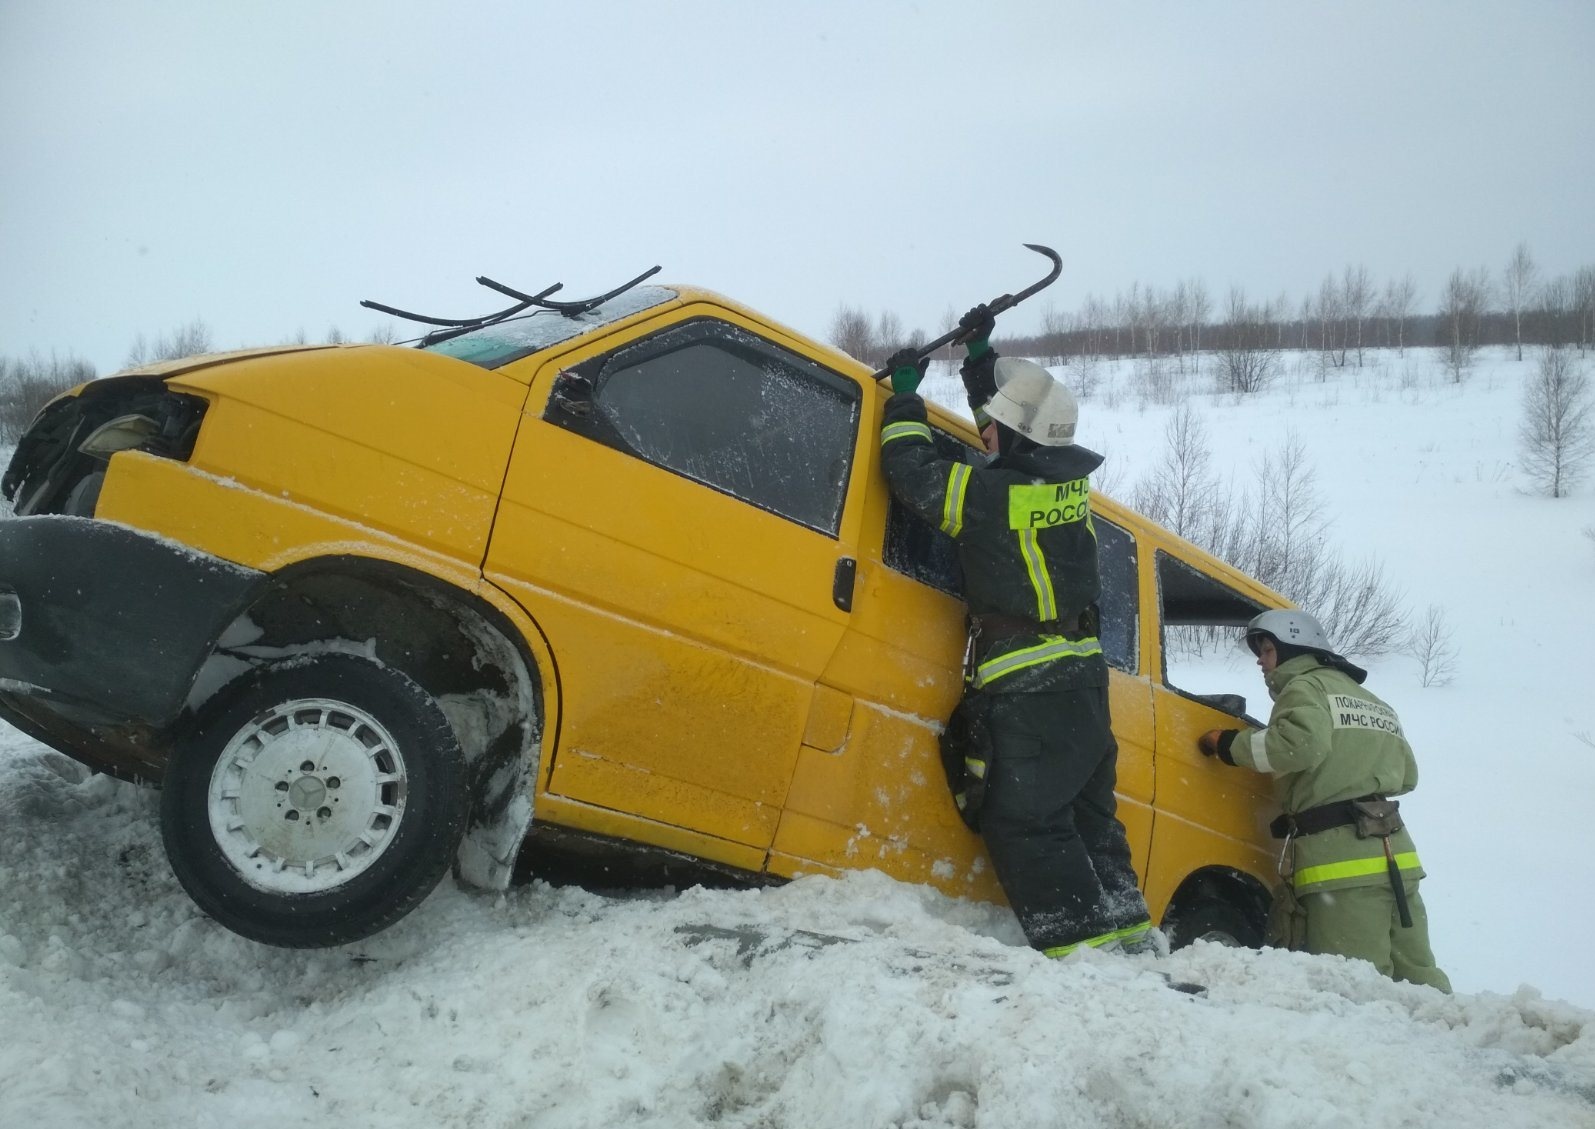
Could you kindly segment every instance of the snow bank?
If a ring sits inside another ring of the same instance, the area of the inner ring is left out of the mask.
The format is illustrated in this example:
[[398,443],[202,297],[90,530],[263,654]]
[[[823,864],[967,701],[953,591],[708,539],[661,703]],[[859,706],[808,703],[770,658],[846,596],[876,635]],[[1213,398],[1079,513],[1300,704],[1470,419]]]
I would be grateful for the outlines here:
[[[12,732],[0,747],[0,1125],[157,1127],[378,1125],[453,1126],[949,1126],[1595,1126],[1595,1013],[1522,992],[1453,997],[1388,981],[1354,961],[1198,945],[1160,961],[1089,953],[1052,963],[1023,947],[1010,915],[865,873],[761,891],[606,895],[537,883],[494,899],[445,886],[397,927],[365,944],[312,953],[266,949],[224,931],[197,913],[164,866],[151,792],[96,776]],[[1205,998],[1173,992],[1158,972],[1208,985]]]

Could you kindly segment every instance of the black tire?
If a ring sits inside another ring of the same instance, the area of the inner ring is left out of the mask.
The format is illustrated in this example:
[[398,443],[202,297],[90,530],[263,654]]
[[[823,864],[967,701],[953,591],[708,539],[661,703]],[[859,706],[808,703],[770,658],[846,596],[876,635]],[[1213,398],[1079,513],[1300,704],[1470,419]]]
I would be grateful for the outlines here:
[[1181,909],[1166,929],[1172,949],[1179,949],[1200,939],[1234,947],[1261,948],[1263,941],[1264,923],[1232,901],[1217,896],[1209,895]]
[[259,942],[286,947],[322,947],[364,939],[397,921],[420,903],[447,871],[462,836],[467,807],[465,756],[437,701],[403,673],[355,655],[329,654],[267,664],[225,688],[203,707],[177,744],[163,780],[160,818],[166,853],[178,880],[201,909],[228,929]]

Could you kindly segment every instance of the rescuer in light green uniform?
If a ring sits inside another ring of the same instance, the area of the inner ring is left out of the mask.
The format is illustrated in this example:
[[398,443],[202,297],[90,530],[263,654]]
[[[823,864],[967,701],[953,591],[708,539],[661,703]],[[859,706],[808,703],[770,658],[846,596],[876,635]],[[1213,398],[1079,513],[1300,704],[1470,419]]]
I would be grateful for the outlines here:
[[1266,730],[1213,730],[1201,737],[1201,751],[1233,765],[1271,774],[1284,814],[1273,824],[1276,837],[1286,839],[1284,884],[1276,896],[1270,942],[1310,953],[1343,955],[1369,961],[1387,976],[1450,991],[1449,978],[1436,966],[1428,938],[1427,920],[1418,887],[1423,874],[1415,846],[1390,798],[1411,792],[1418,782],[1416,761],[1395,711],[1362,686],[1367,672],[1334,653],[1317,620],[1301,611],[1273,610],[1253,618],[1245,633],[1275,704]]

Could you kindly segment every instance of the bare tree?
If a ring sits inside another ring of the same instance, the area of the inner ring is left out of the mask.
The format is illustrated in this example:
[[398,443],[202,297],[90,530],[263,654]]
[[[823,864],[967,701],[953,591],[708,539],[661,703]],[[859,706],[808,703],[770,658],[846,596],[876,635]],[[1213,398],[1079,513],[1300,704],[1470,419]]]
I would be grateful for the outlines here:
[[831,344],[861,362],[873,368],[879,368],[893,352],[902,347],[918,346],[926,340],[923,330],[905,331],[901,318],[894,311],[883,311],[873,322],[865,311],[843,304],[833,317],[827,336]]
[[1470,368],[1479,345],[1479,324],[1488,308],[1490,293],[1488,272],[1481,268],[1470,274],[1459,268],[1452,272],[1442,295],[1440,313],[1446,335],[1446,366],[1456,383],[1460,383]]
[[[1344,271],[1340,293],[1341,308],[1347,323],[1346,327],[1357,351],[1357,367],[1363,367],[1363,328],[1373,302],[1373,286],[1367,267],[1359,265],[1355,267],[1348,265]],[[1344,358],[1344,341],[1342,354]]]
[[1071,376],[1069,382],[1080,400],[1091,400],[1101,385],[1102,375],[1102,362],[1095,356],[1089,353],[1081,353],[1077,359],[1076,363],[1070,367]]
[[1259,522],[1264,531],[1260,566],[1271,572],[1286,589],[1306,590],[1310,588],[1310,572],[1327,528],[1323,502],[1316,486],[1316,475],[1308,459],[1305,446],[1297,433],[1289,430],[1276,458],[1266,453],[1259,469],[1260,491]]
[[1351,566],[1326,546],[1329,524],[1305,448],[1298,436],[1290,432],[1276,458],[1266,456],[1258,471],[1261,488],[1248,554],[1238,562],[1247,571],[1315,613],[1343,654],[1380,655],[1398,648],[1405,634],[1405,619],[1399,595],[1385,580],[1381,564],[1370,559]]
[[25,360],[10,360],[0,356],[0,444],[14,445],[22,436],[37,413],[49,400],[73,387],[94,379],[96,374],[92,364],[75,357],[60,358],[53,353],[47,360],[36,354]]
[[1189,312],[1190,295],[1188,283],[1183,279],[1178,281],[1168,303],[1170,316],[1173,326],[1173,347],[1176,357],[1180,373],[1186,372],[1186,362],[1189,348],[1187,343],[1191,318]]
[[196,318],[190,322],[178,327],[169,334],[159,335],[151,344],[141,333],[137,336],[124,362],[126,367],[134,367],[211,352],[212,346],[209,329],[201,319]]
[[1188,284],[1188,309],[1191,337],[1191,347],[1193,358],[1193,373],[1199,375],[1200,369],[1201,331],[1212,311],[1212,301],[1205,284],[1201,279],[1192,279]]
[[[1284,447],[1264,459],[1258,468],[1260,487],[1255,505],[1250,494],[1219,484],[1208,468],[1208,443],[1199,421],[1184,408],[1171,419],[1165,432],[1166,450],[1162,461],[1135,490],[1135,505],[1145,513],[1316,613],[1344,654],[1379,655],[1397,649],[1408,636],[1400,598],[1387,582],[1377,561],[1349,565],[1326,547],[1328,524],[1302,442],[1288,433]],[[1171,633],[1171,646],[1200,650],[1205,638],[1198,632]]]
[[1395,332],[1395,342],[1399,355],[1404,356],[1404,348],[1406,325],[1413,312],[1417,298],[1416,282],[1410,271],[1400,281],[1393,279],[1388,282],[1384,293],[1383,306],[1384,316],[1390,321]]
[[1564,349],[1546,349],[1524,393],[1524,414],[1519,433],[1524,470],[1553,498],[1561,498],[1583,477],[1595,452],[1595,421],[1588,378]]
[[1083,307],[1081,325],[1086,337],[1083,352],[1088,353],[1094,358],[1102,357],[1106,344],[1104,332],[1108,324],[1111,313],[1110,307],[1094,295],[1088,295]]
[[1319,323],[1319,347],[1322,354],[1337,367],[1345,366],[1342,295],[1334,277],[1331,273],[1325,276],[1320,285],[1316,305],[1316,311]]
[[1588,266],[1580,269],[1575,275],[1573,281],[1573,300],[1578,320],[1578,342],[1581,353],[1587,353],[1595,341],[1595,266]]
[[1302,298],[1299,309],[1298,318],[1301,330],[1299,348],[1304,351],[1310,347],[1312,327],[1316,317],[1316,308],[1312,294],[1308,294]]
[[1264,310],[1266,318],[1273,326],[1274,348],[1280,351],[1284,350],[1288,325],[1288,314],[1291,307],[1291,301],[1286,291],[1282,289],[1271,302],[1266,304]]
[[1573,324],[1574,302],[1573,282],[1565,277],[1548,280],[1538,288],[1534,308],[1529,313],[1539,341],[1550,347],[1557,348],[1571,344],[1578,335]]
[[[1128,296],[1121,292],[1115,294],[1112,310],[1113,352],[1118,357],[1134,351],[1134,322],[1139,301],[1139,283],[1134,283]],[[1125,330],[1130,330],[1130,341],[1127,349],[1123,338]]]
[[895,312],[887,310],[879,314],[874,338],[879,347],[895,350],[909,343],[901,319]]
[[869,317],[863,310],[843,304],[839,307],[832,320],[828,333],[829,342],[844,353],[866,363],[875,348],[874,331]]
[[1170,417],[1164,431],[1165,446],[1162,458],[1147,477],[1138,482],[1134,493],[1135,505],[1138,510],[1178,535],[1193,541],[1206,523],[1217,492],[1217,482],[1210,470],[1211,457],[1206,429],[1199,415],[1187,404],[1182,404]]
[[1138,350],[1148,357],[1157,357],[1162,351],[1162,337],[1164,328],[1169,318],[1169,303],[1151,287],[1142,288],[1138,282],[1131,285],[1130,310],[1133,321],[1132,350]]
[[1423,687],[1448,685],[1455,677],[1457,670],[1457,651],[1453,642],[1453,632],[1440,605],[1430,604],[1426,610],[1424,619],[1413,628],[1403,651],[1418,662],[1420,669],[1420,682]]
[[1059,366],[1068,363],[1064,344],[1069,326],[1068,315],[1060,311],[1052,304],[1048,303],[1043,312],[1042,319],[1043,340],[1042,345],[1048,363]]
[[1317,608],[1317,617],[1342,653],[1369,656],[1388,654],[1397,649],[1407,634],[1406,616],[1402,609],[1400,593],[1389,585],[1378,562],[1370,559],[1351,566],[1334,556],[1325,556],[1316,572],[1317,585],[1301,594],[1286,592],[1303,607]]
[[1520,242],[1506,266],[1503,276],[1503,296],[1506,302],[1507,310],[1512,315],[1517,353],[1517,360],[1523,360],[1522,325],[1524,312],[1529,306],[1533,298],[1537,280],[1538,270],[1526,244]]
[[[944,311],[940,322],[945,328],[943,332],[957,326],[960,314],[954,307],[948,306]],[[957,358],[958,345],[950,341],[941,351],[941,359],[951,363]]]
[[1204,284],[1198,278],[1178,281],[1172,297],[1168,303],[1170,319],[1173,323],[1174,345],[1181,373],[1186,371],[1187,357],[1191,360],[1193,372],[1199,372],[1199,350],[1201,346],[1201,331],[1211,310],[1211,302]]
[[1220,355],[1221,373],[1220,379],[1223,390],[1244,394],[1260,391],[1272,381],[1277,372],[1279,354],[1275,344],[1271,323],[1272,314],[1268,306],[1254,306],[1247,301],[1244,290],[1234,286],[1229,294]]

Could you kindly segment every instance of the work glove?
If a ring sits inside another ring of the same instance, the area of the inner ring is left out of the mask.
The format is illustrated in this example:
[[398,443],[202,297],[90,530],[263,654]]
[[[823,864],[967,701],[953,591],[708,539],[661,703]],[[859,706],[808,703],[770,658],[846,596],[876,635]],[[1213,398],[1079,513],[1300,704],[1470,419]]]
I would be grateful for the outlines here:
[[988,346],[978,355],[972,349],[969,358],[961,365],[960,374],[972,409],[983,409],[997,391],[994,371],[995,357]]
[[990,349],[989,338],[995,327],[995,316],[986,304],[982,303],[970,309],[959,320],[960,329],[964,331],[964,342],[970,358],[977,358]]
[[1198,741],[1199,748],[1204,756],[1215,756],[1227,764],[1234,765],[1230,750],[1234,740],[1240,731],[1214,729],[1202,734]]
[[929,357],[919,357],[919,351],[911,347],[907,347],[896,352],[888,358],[885,367],[890,374],[891,383],[894,394],[908,392],[915,392],[925,375],[929,364]]

